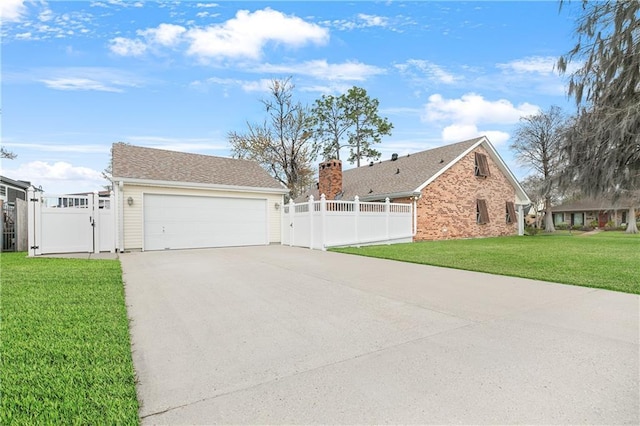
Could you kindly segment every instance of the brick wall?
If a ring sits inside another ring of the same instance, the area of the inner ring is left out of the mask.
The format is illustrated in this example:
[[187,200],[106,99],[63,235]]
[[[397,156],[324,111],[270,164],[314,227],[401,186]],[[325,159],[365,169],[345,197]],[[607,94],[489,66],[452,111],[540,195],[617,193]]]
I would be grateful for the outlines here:
[[342,169],[341,160],[333,159],[319,164],[319,170],[318,193],[319,195],[324,194],[327,200],[334,200],[336,195],[342,191]]
[[[512,235],[517,233],[517,218],[510,224],[505,223],[506,201],[515,202],[515,190],[493,161],[486,150],[481,146],[474,150],[486,155],[491,175],[485,178],[474,176],[475,156],[473,151],[454,165],[423,190],[421,198],[417,202],[417,232],[415,240],[432,240]],[[486,200],[490,221],[486,224],[476,224],[476,202],[478,198]]]

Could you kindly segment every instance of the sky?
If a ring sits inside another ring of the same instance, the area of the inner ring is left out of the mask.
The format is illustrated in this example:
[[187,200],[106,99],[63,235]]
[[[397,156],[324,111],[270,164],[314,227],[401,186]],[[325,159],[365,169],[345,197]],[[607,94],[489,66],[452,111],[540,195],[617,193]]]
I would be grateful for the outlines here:
[[[508,146],[520,119],[557,105],[570,115],[576,108],[566,92],[567,76],[559,75],[555,69],[557,59],[573,47],[575,21],[579,12],[578,2],[568,3],[560,10],[558,1],[473,1],[415,2],[393,1],[284,1],[280,2],[218,1],[43,1],[2,0],[0,4],[1,22],[1,145],[18,156],[13,160],[2,159],[1,175],[27,181],[49,193],[72,193],[101,190],[108,183],[101,175],[110,162],[110,146],[117,141],[148,147],[227,157],[231,156],[227,133],[245,131],[248,123],[260,123],[267,117],[259,100],[267,98],[270,80],[292,78],[295,100],[309,106],[324,94],[340,95],[355,85],[365,89],[369,96],[379,100],[379,113],[394,125],[392,133],[375,146],[386,160],[394,153],[405,155],[483,135],[487,136],[519,180],[532,172],[517,162]],[[355,167],[345,162],[343,168]]]

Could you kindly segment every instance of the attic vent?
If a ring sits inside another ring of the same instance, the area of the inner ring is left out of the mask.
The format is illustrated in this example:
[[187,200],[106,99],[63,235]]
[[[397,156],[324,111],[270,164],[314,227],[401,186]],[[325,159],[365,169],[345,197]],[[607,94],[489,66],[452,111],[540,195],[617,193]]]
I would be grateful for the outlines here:
[[396,161],[398,159],[398,155],[397,153],[393,153],[391,157],[391,161]]
[[370,167],[374,165],[374,163],[372,160],[369,164]]
[[373,191],[371,188],[369,191],[369,194],[373,193]]
[[444,161],[442,158],[439,163],[442,164]]
[[398,167],[395,174],[399,174],[400,172],[399,168]]

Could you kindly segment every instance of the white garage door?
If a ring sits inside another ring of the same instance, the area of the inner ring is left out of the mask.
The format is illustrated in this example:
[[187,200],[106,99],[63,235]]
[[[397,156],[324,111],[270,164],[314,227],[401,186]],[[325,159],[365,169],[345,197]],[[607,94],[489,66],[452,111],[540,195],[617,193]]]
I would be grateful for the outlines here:
[[268,243],[267,211],[267,200],[255,199],[229,198],[149,194],[144,194],[144,250],[153,250],[196,248],[231,246],[262,245]]

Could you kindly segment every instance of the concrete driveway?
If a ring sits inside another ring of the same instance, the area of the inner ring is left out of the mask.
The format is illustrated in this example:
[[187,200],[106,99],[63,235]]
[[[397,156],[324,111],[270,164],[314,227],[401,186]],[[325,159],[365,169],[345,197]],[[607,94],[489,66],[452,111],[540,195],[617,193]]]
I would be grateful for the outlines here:
[[268,246],[261,247],[134,253],[121,255],[131,327],[134,364],[139,381],[140,415],[144,424],[409,424],[483,424],[640,424],[639,354],[640,298],[634,295],[296,248]]

